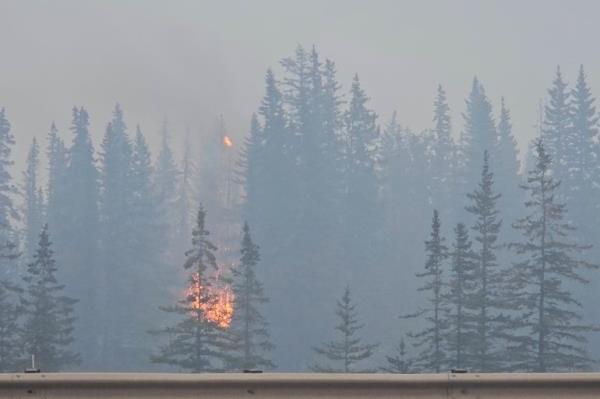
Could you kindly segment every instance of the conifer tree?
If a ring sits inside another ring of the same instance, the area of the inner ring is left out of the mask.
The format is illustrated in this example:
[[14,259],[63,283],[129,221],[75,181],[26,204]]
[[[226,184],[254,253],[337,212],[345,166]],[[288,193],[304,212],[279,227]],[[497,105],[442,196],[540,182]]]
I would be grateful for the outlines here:
[[515,220],[522,215],[522,194],[518,187],[521,183],[521,178],[519,174],[520,164],[518,157],[518,147],[513,133],[510,112],[505,103],[504,98],[501,98],[501,106],[499,119],[497,127],[498,138],[493,153],[495,154],[492,163],[495,173],[495,183],[498,192],[502,192],[502,196],[498,202],[498,207],[503,210],[505,219],[510,220]]
[[[344,168],[345,215],[353,215],[345,218],[344,230],[346,237],[345,247],[348,258],[345,262],[351,270],[358,272],[366,270],[360,266],[368,262],[373,262],[379,252],[375,246],[381,223],[381,217],[379,203],[379,183],[376,168],[376,156],[375,151],[379,133],[379,128],[376,123],[377,115],[366,106],[369,99],[360,84],[359,78],[356,74],[352,84],[348,111],[345,115],[345,133]],[[370,273],[362,279],[372,277]]]
[[239,169],[238,180],[244,187],[243,215],[249,220],[260,226],[260,220],[264,220],[267,210],[264,206],[267,199],[263,198],[264,192],[262,188],[264,182],[261,180],[266,174],[264,154],[263,152],[265,143],[263,135],[262,127],[257,115],[253,114],[251,119],[250,130],[245,140],[237,165]]
[[6,116],[5,109],[0,107],[0,249],[8,251],[6,257],[2,257],[0,264],[4,266],[2,272],[5,276],[2,278],[9,278],[13,271],[9,266],[10,261],[15,258],[17,245],[16,240],[17,238],[14,229],[13,222],[18,218],[18,214],[14,204],[13,198],[17,193],[17,189],[13,181],[10,169],[14,163],[12,159],[12,148],[15,144],[15,140],[11,130],[11,126]]
[[[175,228],[174,224],[177,219],[176,209],[177,201],[177,185],[180,175],[170,143],[170,134],[167,120],[162,123],[161,134],[161,143],[155,167],[155,176],[154,187],[160,206],[161,225],[165,226],[169,248],[173,248],[173,242],[175,238]],[[165,256],[165,262],[177,256],[169,251]]]
[[450,110],[447,101],[446,94],[441,85],[438,85],[437,94],[434,104],[434,115],[433,119],[434,125],[432,132],[433,137],[430,150],[431,154],[431,184],[431,201],[438,209],[442,209],[442,214],[447,219],[451,219],[451,208],[452,196],[451,190],[453,186],[454,158],[454,143],[452,137]]
[[185,250],[181,244],[185,242],[191,233],[191,226],[193,218],[193,213],[192,208],[196,197],[194,191],[193,185],[196,169],[192,158],[190,136],[188,130],[184,139],[183,158],[181,164],[181,173],[178,185],[178,192],[177,205],[178,211],[175,235],[177,238],[174,243],[180,248],[175,252],[183,254]]
[[252,127],[252,143],[247,147],[246,198],[244,206],[248,223],[252,226],[255,240],[262,243],[264,249],[261,253],[262,267],[258,273],[274,302],[265,304],[274,326],[281,326],[282,330],[278,336],[279,344],[290,348],[285,357],[290,364],[296,362],[297,368],[302,367],[306,363],[296,360],[305,352],[293,345],[302,334],[300,329],[290,330],[283,330],[283,326],[288,325],[298,316],[297,312],[306,307],[300,306],[291,292],[298,292],[299,287],[293,278],[280,278],[285,275],[300,278],[302,269],[294,259],[291,263],[285,261],[294,245],[296,234],[295,228],[298,214],[296,193],[297,175],[296,137],[288,124],[281,90],[273,72],[268,70],[265,76],[265,93],[262,99],[256,122]]
[[179,286],[179,275],[164,265],[162,257],[167,245],[165,227],[160,216],[160,205],[152,185],[153,172],[151,155],[143,134],[138,125],[131,147],[130,188],[131,202],[128,206],[130,214],[128,218],[131,222],[130,235],[127,239],[130,245],[127,264],[119,274],[125,283],[128,311],[124,316],[130,318],[124,332],[130,337],[126,342],[131,348],[130,357],[131,365],[122,364],[121,367],[133,368],[146,363],[148,350],[154,344],[148,339],[139,338],[160,318],[158,306],[166,302],[174,286]]
[[394,349],[393,355],[386,355],[386,366],[382,367],[381,370],[388,373],[397,373],[406,374],[411,372],[410,361],[407,356],[405,340],[402,338],[399,343]]
[[473,338],[472,368],[481,371],[489,371],[498,370],[501,366],[501,348],[499,343],[501,338],[502,314],[504,307],[502,299],[503,289],[502,278],[503,274],[497,262],[498,238],[502,222],[496,204],[501,195],[496,193],[494,187],[494,174],[490,171],[488,151],[484,151],[483,164],[480,181],[477,189],[467,195],[472,203],[465,210],[474,216],[475,222],[472,228],[477,246],[475,250],[478,265],[477,276],[477,287],[474,295],[476,332]]
[[474,311],[478,305],[475,301],[475,295],[477,288],[478,266],[477,257],[472,248],[472,244],[469,238],[467,227],[459,222],[454,229],[455,239],[451,252],[451,274],[448,285],[447,302],[449,308],[448,319],[448,331],[446,340],[450,365],[453,368],[469,368],[472,364],[472,344],[476,338],[475,322],[476,318]]
[[[20,292],[20,288],[4,278],[0,283],[0,372],[16,372],[20,368],[22,357],[22,353],[21,340],[19,335],[20,325],[21,308],[15,300],[16,295]],[[3,260],[5,258],[14,259],[14,257],[2,255]]]
[[69,157],[64,179],[64,197],[60,197],[62,202],[68,198],[68,206],[61,215],[62,219],[58,222],[63,226],[63,236],[56,248],[58,264],[63,265],[63,274],[67,295],[80,299],[80,304],[75,310],[77,320],[76,325],[75,350],[82,355],[87,367],[98,367],[101,354],[102,330],[101,306],[99,301],[101,276],[98,260],[98,247],[100,224],[98,206],[99,193],[98,188],[98,172],[95,166],[94,150],[89,131],[89,115],[83,107],[79,108],[74,107],[71,130],[74,136],[72,144],[68,151]]
[[356,334],[364,327],[359,321],[356,307],[351,298],[350,288],[347,286],[341,299],[337,303],[337,308],[335,312],[339,319],[339,323],[334,328],[339,332],[338,339],[328,342],[318,347],[313,348],[314,352],[321,357],[324,358],[324,362],[311,366],[312,370],[318,372],[341,372],[345,373],[354,372],[365,372],[368,370],[357,367],[360,363],[370,359],[378,345],[378,344],[363,343],[363,339]]
[[586,333],[596,329],[581,322],[581,305],[574,296],[575,286],[587,283],[582,273],[586,269],[599,267],[577,258],[587,247],[576,243],[573,236],[575,229],[567,220],[567,209],[565,204],[560,202],[559,187],[561,183],[553,176],[551,158],[541,140],[536,141],[536,165],[529,171],[527,181],[523,186],[527,196],[526,207],[528,214],[512,226],[523,235],[523,240],[511,245],[521,260],[513,264],[509,282],[514,291],[511,295],[511,307],[518,310],[521,316],[514,319],[511,328],[519,332],[512,339],[511,358],[514,369],[541,372],[590,369],[592,361],[586,351]]
[[253,242],[248,224],[244,223],[242,234],[241,257],[238,265],[232,269],[232,284],[234,299],[234,309],[229,331],[232,337],[231,355],[229,368],[235,370],[258,369],[262,370],[275,368],[267,353],[274,348],[270,341],[267,321],[262,312],[261,306],[268,301],[262,284],[258,279],[255,270],[260,259],[258,246]]
[[466,102],[466,110],[463,115],[465,125],[460,138],[460,171],[458,172],[460,176],[459,183],[463,194],[470,192],[477,184],[478,178],[476,170],[479,170],[483,162],[482,156],[485,151],[492,152],[495,148],[497,137],[492,111],[492,107],[486,95],[483,87],[477,78],[474,78],[471,91]]
[[2,268],[0,279],[0,370],[4,372],[15,371],[21,354],[18,335],[20,310],[15,300],[15,295],[19,290],[15,283],[16,281],[13,262],[19,255],[13,227],[13,222],[18,215],[13,203],[13,197],[17,192],[10,173],[10,169],[13,164],[11,155],[15,140],[4,108],[0,108],[0,264]]
[[52,123],[47,139],[47,147],[46,154],[48,162],[48,178],[46,191],[47,195],[46,215],[49,225],[52,226],[52,234],[55,248],[63,248],[62,241],[64,234],[64,228],[61,222],[64,220],[67,204],[65,200],[65,173],[67,166],[67,151],[63,140],[59,137],[57,127]]
[[186,259],[183,266],[188,273],[188,287],[185,297],[172,306],[162,308],[165,312],[175,315],[179,320],[174,325],[152,332],[155,334],[168,336],[168,341],[160,347],[158,352],[150,357],[153,362],[173,366],[196,373],[200,372],[215,371],[219,368],[223,359],[227,343],[224,339],[224,335],[219,326],[206,316],[215,306],[216,296],[210,291],[213,283],[207,274],[217,269],[217,265],[214,253],[218,248],[209,240],[209,232],[206,228],[205,221],[206,213],[200,205],[192,235],[192,248],[186,252]]
[[[418,313],[418,316],[424,316],[425,326],[420,332],[409,334],[415,341],[414,346],[420,350],[415,365],[420,370],[439,373],[447,365],[447,354],[444,347],[444,337],[447,330],[447,306],[443,296],[443,289],[444,285],[443,278],[445,264],[448,254],[448,250],[444,243],[444,239],[441,234],[441,224],[438,211],[434,210],[432,219],[430,239],[425,242],[427,257],[424,271],[416,276],[423,279],[423,283],[417,290],[426,293],[427,307]],[[402,317],[415,317],[415,315],[410,315]]]
[[565,156],[565,167],[568,174],[563,181],[563,191],[567,196],[567,203],[574,221],[583,237],[594,237],[598,231],[597,224],[599,218],[590,218],[590,210],[598,208],[600,204],[597,199],[600,192],[599,180],[598,176],[600,163],[597,159],[599,155],[597,141],[599,116],[596,111],[595,100],[587,83],[583,66],[581,64],[576,84],[571,93],[572,105],[572,126],[571,135],[568,140]]
[[127,337],[135,328],[138,312],[133,317],[119,304],[135,302],[137,294],[132,286],[136,280],[135,272],[131,266],[136,256],[133,251],[132,242],[134,235],[133,229],[136,221],[132,219],[132,211],[131,207],[133,200],[131,170],[132,150],[122,109],[119,104],[116,104],[112,119],[107,125],[101,148],[100,189],[101,187],[100,204],[101,231],[100,238],[101,245],[102,273],[103,289],[99,291],[103,324],[103,339],[104,347],[101,351],[104,365],[113,368],[125,368],[129,366],[118,358],[120,354],[126,353],[129,359],[135,358],[132,346],[134,340]]
[[563,79],[560,67],[557,67],[556,76],[551,87],[548,91],[549,99],[544,109],[544,114],[542,132],[542,136],[547,147],[548,154],[553,157],[557,176],[560,180],[568,176],[568,171],[565,167],[567,162],[566,155],[569,138],[573,129],[572,122],[573,109],[567,84]]
[[30,260],[35,251],[37,238],[42,225],[43,211],[43,202],[40,202],[40,188],[38,184],[39,154],[39,147],[35,137],[30,147],[27,159],[27,167],[24,173],[24,185],[23,190],[25,198],[24,220],[25,224],[24,241],[24,258]]
[[52,244],[49,237],[47,224],[43,226],[39,238],[39,242],[32,261],[27,267],[27,273],[23,278],[25,286],[24,292],[21,298],[21,304],[25,318],[22,335],[23,347],[26,355],[35,355],[36,364],[45,371],[60,371],[69,366],[79,364],[80,360],[79,354],[72,351],[71,346],[74,340],[73,334],[75,318],[73,312],[77,300],[64,295],[64,285],[59,283],[56,275],[58,268],[53,256]]

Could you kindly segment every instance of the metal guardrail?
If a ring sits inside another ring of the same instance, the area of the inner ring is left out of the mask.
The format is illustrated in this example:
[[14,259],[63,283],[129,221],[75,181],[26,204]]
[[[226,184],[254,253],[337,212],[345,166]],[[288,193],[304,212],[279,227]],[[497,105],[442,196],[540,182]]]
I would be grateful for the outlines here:
[[298,374],[276,373],[254,374],[180,374],[126,373],[41,373],[37,374],[0,374],[0,398],[39,398],[50,399],[77,398],[81,399],[94,398],[240,398],[366,398],[439,399],[443,398],[462,399],[498,399],[519,398],[530,399],[573,398],[600,399],[600,373],[494,374],[418,374],[408,375],[386,374]]

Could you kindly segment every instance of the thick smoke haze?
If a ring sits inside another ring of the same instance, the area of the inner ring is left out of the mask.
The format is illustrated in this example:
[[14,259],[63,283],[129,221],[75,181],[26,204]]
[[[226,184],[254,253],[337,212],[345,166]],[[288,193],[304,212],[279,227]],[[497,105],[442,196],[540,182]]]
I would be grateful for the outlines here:
[[600,346],[593,326],[598,325],[596,260],[600,255],[600,126],[595,97],[600,93],[599,3],[595,1],[226,0],[222,1],[108,0],[0,0],[0,333],[0,348],[17,348],[0,356],[0,372],[16,370],[36,350],[44,370],[163,371],[234,371],[238,370],[440,372],[457,367],[478,371],[563,371],[596,369]]
[[[22,164],[31,136],[44,137],[53,120],[64,134],[70,122],[70,110],[73,105],[85,105],[91,114],[91,130],[96,142],[101,137],[115,102],[122,103],[129,125],[139,124],[155,145],[161,120],[168,117],[176,140],[181,141],[186,127],[199,136],[213,130],[215,117],[222,113],[236,138],[247,132],[251,113],[255,111],[263,89],[261,80],[267,67],[275,67],[294,45],[317,46],[322,54],[336,61],[343,86],[348,89],[352,75],[358,72],[372,100],[374,109],[386,120],[395,108],[402,124],[418,131],[430,126],[432,100],[438,82],[445,85],[457,133],[464,100],[475,73],[482,80],[495,106],[503,95],[512,110],[516,136],[521,146],[534,135],[538,103],[551,79],[556,65],[560,64],[567,75],[573,77],[580,62],[591,72],[600,66],[600,55],[593,50],[600,27],[594,20],[600,5],[593,1],[451,1],[324,1],[98,1],[0,1],[0,41],[2,52],[0,67],[0,103],[5,106],[18,139],[17,161]],[[590,73],[590,86],[597,87],[598,74]]]

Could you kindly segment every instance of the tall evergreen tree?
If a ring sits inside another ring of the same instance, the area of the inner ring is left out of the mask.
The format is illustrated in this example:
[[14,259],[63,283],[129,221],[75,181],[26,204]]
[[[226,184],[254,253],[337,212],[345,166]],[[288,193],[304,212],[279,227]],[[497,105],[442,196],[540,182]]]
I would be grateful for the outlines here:
[[64,216],[67,211],[67,205],[65,188],[66,188],[65,176],[68,160],[67,150],[63,141],[58,134],[58,130],[53,122],[47,138],[47,147],[46,154],[48,162],[48,172],[47,187],[46,191],[47,195],[46,216],[49,224],[52,228],[52,234],[54,238],[55,248],[62,249],[62,245],[64,234]]
[[495,148],[497,137],[494,119],[492,113],[492,107],[486,95],[483,87],[477,78],[474,78],[470,94],[466,102],[466,110],[463,116],[465,124],[460,139],[460,171],[458,172],[460,176],[459,184],[463,195],[471,191],[476,187],[478,180],[477,172],[480,168],[483,162],[482,156],[485,150],[492,154]]
[[560,202],[559,187],[561,182],[555,179],[552,172],[551,157],[546,151],[541,139],[536,144],[536,165],[529,173],[523,188],[527,194],[526,207],[529,213],[513,225],[523,236],[523,240],[511,245],[522,260],[514,263],[510,276],[510,285],[515,290],[511,295],[513,309],[518,309],[522,317],[513,321],[512,328],[520,333],[514,337],[512,348],[513,369],[540,372],[589,369],[592,362],[586,351],[585,345],[587,341],[585,333],[596,329],[582,323],[580,314],[581,304],[574,298],[574,289],[569,284],[584,284],[588,281],[582,275],[583,269],[599,267],[577,258],[586,247],[578,244],[573,239],[574,228],[567,220],[567,209],[565,204]]
[[102,306],[100,315],[103,321],[103,337],[102,362],[105,367],[114,368],[128,367],[119,356],[125,352],[130,360],[133,356],[134,339],[128,340],[128,331],[133,331],[135,317],[131,317],[121,304],[134,302],[136,295],[131,286],[136,281],[135,273],[130,267],[135,256],[132,252],[133,225],[131,205],[133,197],[131,179],[131,144],[126,129],[121,107],[117,104],[113,112],[113,119],[108,123],[101,147],[100,194],[101,239],[102,281],[103,288],[99,293]]
[[218,325],[206,316],[214,308],[216,301],[215,295],[211,292],[212,282],[208,275],[212,270],[216,270],[217,266],[214,252],[218,249],[209,239],[209,232],[206,228],[205,220],[206,213],[201,205],[192,234],[192,247],[186,254],[184,268],[188,273],[188,287],[185,298],[178,301],[174,306],[161,308],[166,312],[177,316],[179,320],[176,324],[154,332],[156,334],[169,336],[169,341],[165,344],[160,346],[159,352],[151,357],[153,362],[170,365],[196,373],[201,372],[214,371],[220,367],[226,345],[223,334]]
[[30,260],[35,250],[36,246],[37,236],[41,230],[43,214],[43,202],[40,202],[40,188],[38,184],[39,154],[39,147],[35,137],[30,147],[27,159],[27,166],[24,175],[24,179],[23,190],[25,198],[24,220],[25,224],[24,239],[24,251],[25,259]]
[[595,101],[587,82],[583,66],[581,64],[576,84],[571,93],[572,105],[572,126],[571,135],[568,140],[565,156],[566,168],[568,175],[563,181],[563,190],[567,195],[567,204],[571,212],[572,217],[583,237],[594,237],[599,231],[597,227],[598,218],[590,218],[590,210],[599,208],[600,203],[597,199],[600,192],[600,181],[597,175],[600,171],[598,159],[599,155],[597,141],[599,116],[596,111]]
[[345,248],[349,259],[345,262],[354,273],[364,270],[361,266],[372,261],[377,254],[376,246],[378,229],[381,224],[379,201],[379,183],[376,168],[376,158],[374,153],[379,134],[379,128],[376,123],[377,115],[366,106],[369,99],[360,84],[359,77],[355,75],[351,89],[351,98],[345,116],[345,149],[344,153],[345,211],[346,215],[344,229],[346,236]]
[[431,201],[435,207],[442,210],[442,214],[447,220],[452,218],[450,204],[452,203],[453,197],[451,190],[454,186],[453,182],[454,162],[454,154],[455,150],[451,127],[450,110],[447,101],[446,94],[441,85],[438,85],[437,94],[434,104],[434,118],[433,116],[434,127],[432,131],[433,137],[430,150],[431,154]]
[[297,234],[295,229],[297,218],[297,172],[297,138],[288,124],[281,90],[273,72],[268,70],[265,77],[266,90],[260,105],[257,122],[253,126],[251,141],[247,147],[246,172],[246,199],[244,207],[248,223],[253,226],[254,236],[257,242],[261,242],[264,248],[261,253],[262,267],[258,273],[273,301],[264,305],[273,322],[273,336],[278,337],[277,347],[289,347],[288,353],[274,360],[283,367],[300,369],[305,363],[300,363],[304,351],[293,344],[304,335],[301,329],[290,330],[283,327],[290,324],[305,307],[299,306],[291,292],[299,292],[295,277],[304,278],[301,267],[296,260],[289,262],[289,252],[294,245]]
[[15,298],[18,288],[15,284],[16,280],[16,274],[13,267],[14,261],[19,256],[13,224],[17,216],[17,212],[13,203],[13,198],[17,190],[12,180],[10,169],[13,164],[11,155],[15,140],[4,108],[0,108],[0,264],[3,270],[0,276],[0,370],[4,372],[16,371],[21,350],[20,349],[18,333],[19,326],[18,321],[20,310],[16,303]]
[[133,257],[129,261],[129,280],[127,284],[129,291],[129,335],[137,337],[133,341],[134,345],[130,368],[138,368],[147,362],[147,354],[155,343],[148,339],[144,339],[144,332],[151,328],[153,323],[162,318],[158,307],[172,297],[173,290],[180,286],[182,278],[178,273],[174,273],[172,268],[167,268],[162,258],[167,246],[165,227],[160,211],[160,205],[157,195],[152,186],[153,172],[151,155],[144,136],[138,125],[132,144],[131,167],[131,188],[132,200],[130,207],[132,225],[130,241],[130,252]]
[[495,183],[497,190],[502,193],[502,197],[498,201],[499,208],[503,210],[505,219],[510,220],[514,220],[522,215],[522,194],[519,188],[521,182],[521,178],[519,172],[520,166],[520,162],[518,158],[518,147],[513,133],[510,112],[505,103],[504,98],[502,98],[499,119],[497,127],[498,138],[493,153],[495,154],[492,163],[495,173]]
[[356,309],[356,305],[351,300],[350,288],[347,286],[341,299],[337,304],[336,314],[339,319],[339,323],[334,327],[339,333],[339,339],[325,343],[321,346],[313,348],[314,352],[325,359],[325,363],[321,364],[319,363],[311,367],[312,371],[323,372],[341,372],[345,373],[354,372],[363,372],[367,371],[356,367],[358,364],[371,358],[378,344],[363,343],[363,339],[356,334],[364,327],[358,320],[358,313]]
[[239,169],[238,175],[238,179],[244,188],[244,193],[243,212],[244,217],[260,226],[260,220],[264,220],[267,210],[265,207],[266,201],[263,188],[264,182],[261,180],[266,174],[264,154],[263,152],[265,144],[262,127],[258,118],[257,114],[253,114],[251,119],[250,130],[244,141],[243,147],[237,165]]
[[261,306],[268,301],[262,283],[258,280],[255,269],[260,259],[258,246],[253,242],[248,224],[244,223],[242,234],[241,257],[238,265],[232,269],[232,285],[234,297],[234,313],[231,321],[230,330],[232,338],[232,348],[229,368],[234,370],[257,369],[271,369],[275,367],[273,362],[269,359],[268,352],[274,348],[270,341],[267,322],[262,312]]
[[419,332],[410,334],[415,340],[415,347],[420,350],[415,365],[420,370],[439,373],[447,365],[447,354],[444,347],[444,337],[447,329],[446,304],[443,295],[443,277],[445,264],[448,254],[448,250],[444,243],[444,239],[441,234],[441,224],[438,211],[434,210],[432,219],[430,239],[425,242],[427,257],[424,271],[416,275],[424,281],[417,291],[426,292],[428,306],[417,315],[425,317],[425,327]]
[[89,132],[89,117],[86,109],[74,107],[71,130],[74,135],[73,141],[68,153],[69,157],[65,175],[64,193],[68,193],[68,212],[63,212],[61,222],[64,229],[60,248],[56,245],[58,263],[63,265],[64,274],[61,280],[65,282],[67,295],[79,299],[81,303],[75,310],[77,320],[76,324],[75,349],[85,361],[84,367],[96,368],[101,367],[99,362],[102,344],[102,321],[98,316],[101,312],[99,293],[106,288],[101,286],[101,275],[98,262],[99,219],[98,204],[98,172],[95,166],[94,151]]
[[191,226],[193,218],[193,213],[192,209],[196,197],[193,185],[196,170],[192,158],[190,136],[188,130],[184,139],[183,158],[181,164],[181,173],[178,185],[178,190],[177,207],[178,211],[175,235],[176,236],[175,245],[178,247],[176,252],[183,254],[185,251],[181,244],[185,242],[191,233]]
[[451,274],[448,285],[447,299],[446,300],[449,308],[447,340],[449,361],[452,368],[469,368],[472,364],[472,344],[477,338],[475,325],[476,315],[474,311],[478,306],[475,295],[478,285],[477,279],[478,275],[478,266],[476,253],[473,251],[467,228],[464,224],[458,223],[454,229],[455,239],[451,252]]
[[[167,120],[164,120],[161,130],[161,142],[155,169],[155,177],[154,186],[160,206],[160,216],[162,219],[161,224],[166,227],[168,247],[173,248],[173,242],[175,238],[175,226],[174,224],[177,219],[176,211],[177,199],[177,185],[180,175],[170,143],[170,134]],[[169,250],[165,255],[165,262],[178,256]]]
[[554,163],[557,175],[561,179],[567,177],[566,160],[565,155],[569,136],[571,136],[573,118],[572,120],[573,109],[567,84],[564,80],[559,66],[557,67],[556,76],[551,87],[548,91],[549,99],[544,109],[544,114],[542,132],[542,136],[546,144],[548,153],[555,159]]
[[69,366],[79,364],[80,360],[79,355],[71,350],[71,346],[74,340],[73,335],[75,317],[73,313],[77,300],[63,294],[64,286],[58,282],[56,274],[58,268],[53,256],[52,244],[49,237],[47,224],[43,226],[39,238],[39,242],[32,261],[27,267],[27,273],[23,278],[25,286],[24,294],[21,299],[21,304],[25,318],[22,340],[25,354],[35,355],[36,363],[45,371],[60,371]]
[[15,144],[15,140],[11,130],[11,126],[6,116],[5,109],[0,107],[0,249],[6,249],[8,256],[2,257],[3,273],[6,278],[12,278],[15,271],[8,267],[16,252],[17,242],[17,237],[14,228],[14,221],[18,218],[18,214],[14,204],[14,197],[18,191],[13,181],[10,170],[14,162],[12,159],[12,148]]
[[501,349],[500,345],[504,304],[502,298],[503,293],[502,272],[497,262],[498,238],[502,223],[496,203],[502,195],[496,193],[494,187],[494,175],[490,170],[488,152],[484,151],[483,164],[480,181],[477,189],[467,195],[472,203],[465,210],[474,216],[475,222],[472,229],[475,233],[474,238],[478,245],[475,250],[478,264],[477,277],[477,286],[474,300],[476,304],[475,315],[476,332],[473,338],[473,368],[480,371],[488,371],[499,370],[501,366]]

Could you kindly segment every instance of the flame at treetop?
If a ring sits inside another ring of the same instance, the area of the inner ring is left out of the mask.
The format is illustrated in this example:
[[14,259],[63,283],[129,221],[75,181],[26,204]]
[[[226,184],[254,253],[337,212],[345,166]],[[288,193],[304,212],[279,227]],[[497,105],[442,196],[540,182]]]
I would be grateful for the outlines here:
[[214,303],[202,303],[201,299],[202,295],[202,290],[207,289],[201,283],[197,273],[193,274],[193,282],[191,286],[186,289],[186,297],[193,297],[192,309],[202,309],[204,316],[209,321],[217,325],[222,328],[228,328],[231,322],[234,310],[233,304],[234,302],[234,297],[233,293],[229,287],[209,287],[210,294],[214,295]]
[[232,147],[233,145],[233,141],[228,137],[230,136],[225,135],[223,138],[223,144],[227,147]]

